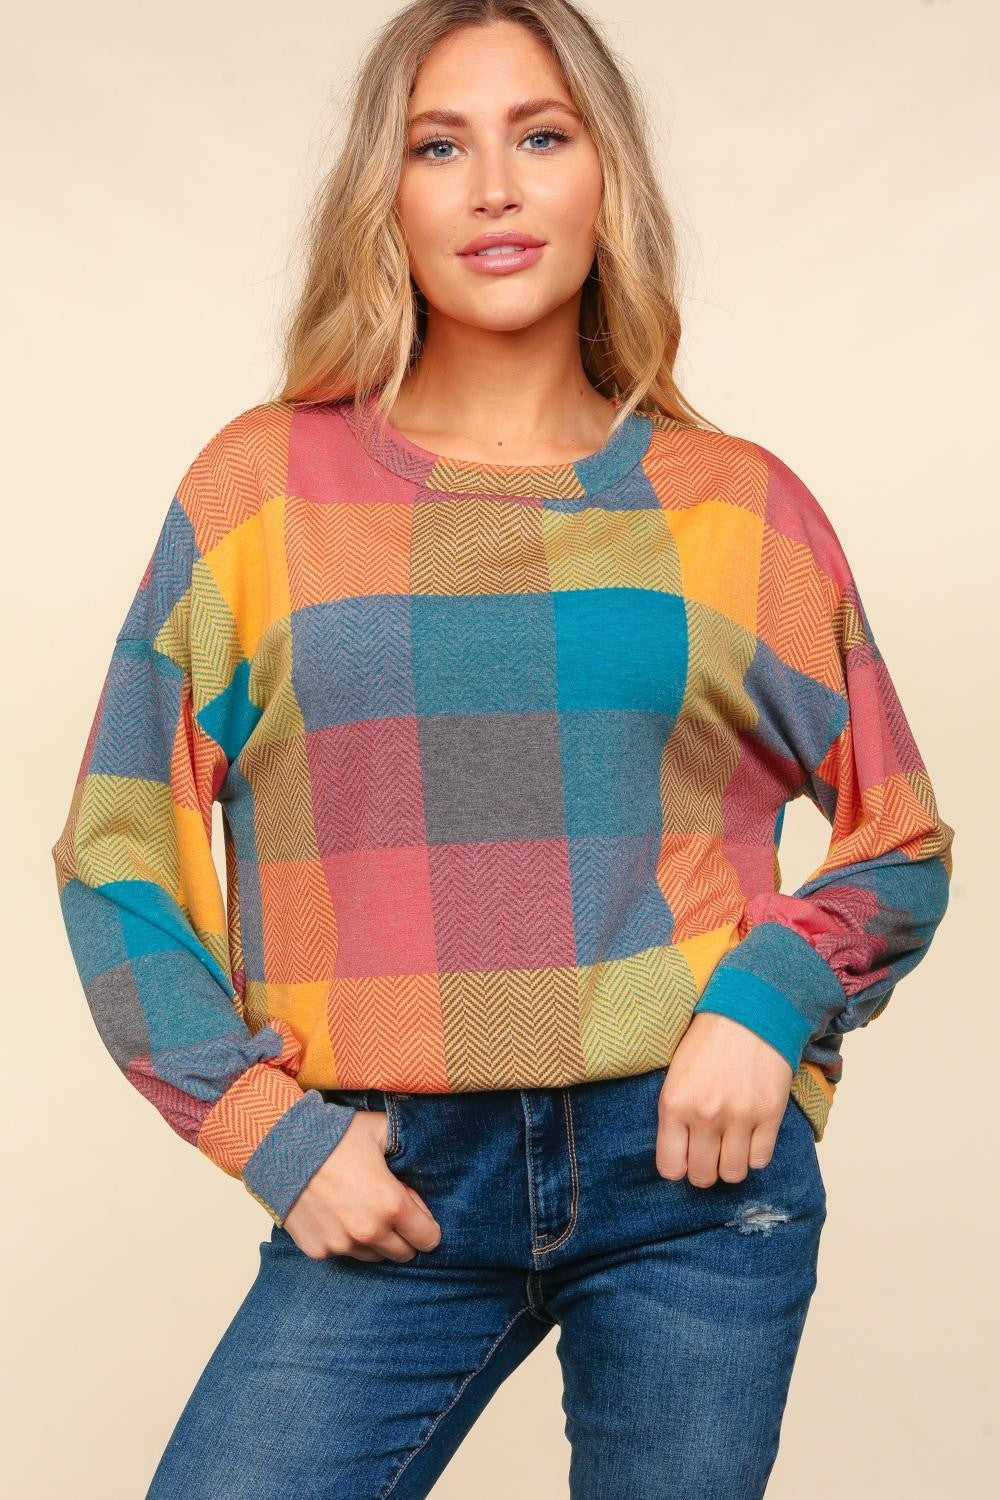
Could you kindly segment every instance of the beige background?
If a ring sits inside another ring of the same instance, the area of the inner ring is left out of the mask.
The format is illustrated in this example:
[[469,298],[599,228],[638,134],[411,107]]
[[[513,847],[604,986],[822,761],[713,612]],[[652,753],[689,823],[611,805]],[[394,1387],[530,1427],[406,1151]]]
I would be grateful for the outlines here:
[[[650,90],[687,271],[681,383],[696,405],[726,429],[764,443],[797,469],[831,514],[957,843],[951,906],[927,959],[903,981],[884,1017],[846,1041],[844,1078],[820,1152],[830,1202],[816,1290],[794,1376],[769,1497],[995,1494],[997,1430],[997,787],[997,142],[996,67],[1000,14],[991,0],[688,0],[594,5]],[[117,1072],[91,1023],[59,917],[49,848],[61,827],[111,646],[180,474],[219,425],[270,393],[276,374],[276,319],[294,287],[291,234],[333,146],[341,88],[384,4],[46,2],[5,14],[6,502],[5,672],[5,1177],[6,1489],[13,1497],[135,1500],[144,1489],[185,1399],[252,1280],[270,1221],[244,1190],[179,1139]],[[498,1392],[433,1494],[563,1497],[568,1461],[554,1333]],[[822,857],[828,828],[805,802],[789,810],[782,850],[786,890]]]

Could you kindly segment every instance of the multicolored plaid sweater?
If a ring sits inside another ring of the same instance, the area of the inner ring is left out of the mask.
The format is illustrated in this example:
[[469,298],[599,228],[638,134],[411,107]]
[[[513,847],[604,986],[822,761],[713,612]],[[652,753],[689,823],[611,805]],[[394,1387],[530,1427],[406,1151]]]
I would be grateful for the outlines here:
[[[694,1012],[721,1012],[757,1032],[790,1063],[792,1092],[820,1139],[842,1070],[841,1037],[882,1013],[897,983],[924,955],[948,903],[952,841],[831,522],[800,478],[758,443],[633,412],[597,452],[575,463],[516,466],[451,459],[422,449],[393,427],[355,429],[354,417],[374,418],[372,401],[301,405],[271,401],[239,414],[208,441],[182,478],[113,648],[65,824],[52,850],[68,939],[97,1028],[118,1066],[178,1133],[242,1183],[279,1225],[355,1114],[320,1091],[368,1087],[416,1093],[566,1085],[666,1066]],[[805,794],[833,827],[825,860],[793,893],[781,893],[778,850],[785,804]],[[212,849],[213,801],[222,804],[226,900]]]

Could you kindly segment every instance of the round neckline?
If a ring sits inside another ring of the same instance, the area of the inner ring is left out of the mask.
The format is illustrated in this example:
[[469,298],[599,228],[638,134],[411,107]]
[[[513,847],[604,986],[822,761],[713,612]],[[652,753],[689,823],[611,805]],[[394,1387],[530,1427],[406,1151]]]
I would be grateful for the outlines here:
[[[355,400],[351,396],[334,403],[366,451],[385,467],[430,489],[455,493],[497,493],[505,495],[570,500],[586,499],[616,483],[638,465],[648,449],[654,429],[653,419],[630,412],[624,422],[594,451],[568,463],[511,464],[463,458],[438,452],[420,445],[382,417],[373,394],[359,404],[360,434],[355,430]],[[618,396],[610,397],[617,413],[622,403]]]

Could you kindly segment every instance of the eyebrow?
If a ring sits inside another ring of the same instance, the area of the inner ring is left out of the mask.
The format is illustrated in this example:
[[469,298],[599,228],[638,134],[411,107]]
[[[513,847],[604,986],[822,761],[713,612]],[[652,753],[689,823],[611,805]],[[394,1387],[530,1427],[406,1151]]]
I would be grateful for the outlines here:
[[[547,110],[557,109],[569,114],[582,123],[582,118],[576,110],[566,102],[553,97],[543,97],[527,100],[511,106],[506,113],[507,124],[515,124],[524,119]],[[468,127],[469,121],[465,116],[456,111],[445,109],[435,109],[421,112],[408,120],[408,128],[424,122],[459,128]]]

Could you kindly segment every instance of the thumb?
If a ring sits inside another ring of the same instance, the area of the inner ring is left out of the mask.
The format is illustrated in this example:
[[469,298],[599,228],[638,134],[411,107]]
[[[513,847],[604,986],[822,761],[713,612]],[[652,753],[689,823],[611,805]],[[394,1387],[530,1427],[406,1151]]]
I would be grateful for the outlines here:
[[419,1194],[408,1184],[402,1184],[419,1208],[426,1214],[436,1223],[434,1216],[428,1206]]

